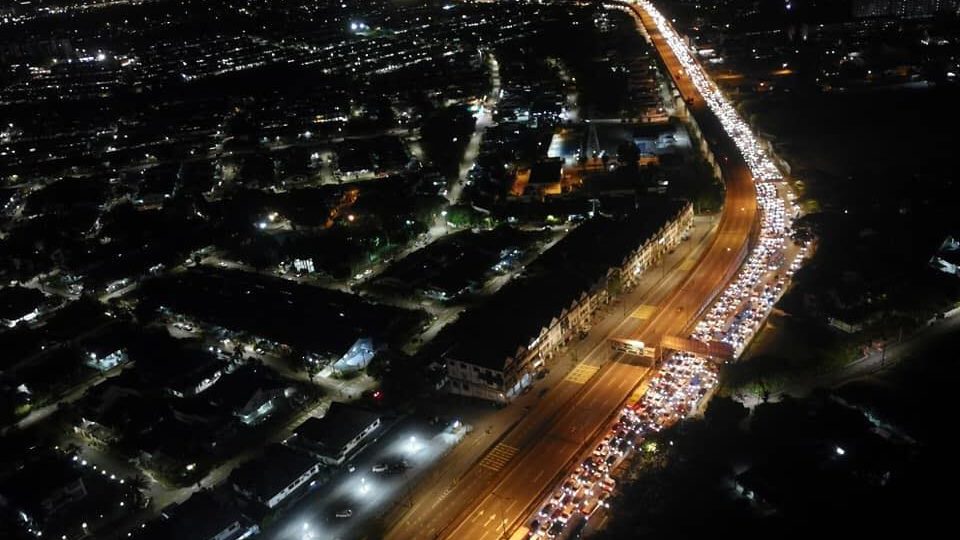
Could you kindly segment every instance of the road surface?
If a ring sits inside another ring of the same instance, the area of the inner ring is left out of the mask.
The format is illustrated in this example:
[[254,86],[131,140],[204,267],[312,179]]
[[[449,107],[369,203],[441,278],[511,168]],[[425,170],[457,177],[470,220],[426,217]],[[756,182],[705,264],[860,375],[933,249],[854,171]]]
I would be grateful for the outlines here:
[[[691,239],[642,276],[636,287],[600,313],[588,336],[551,361],[551,371],[545,380],[538,382],[529,394],[520,396],[514,403],[483,420],[475,420],[476,431],[438,466],[432,478],[418,487],[412,495],[410,507],[399,508],[386,517],[390,538],[434,538],[472,502],[475,495],[491,489],[497,480],[497,467],[507,464],[511,448],[549,427],[552,415],[570,407],[591,377],[591,373],[596,377],[609,354],[608,337],[622,334],[635,324],[635,314],[646,306],[657,304],[677,286],[683,273],[679,271],[693,264],[711,243],[717,220],[697,216]],[[550,389],[542,398],[539,393],[545,389]]]
[[[542,421],[526,430],[515,430],[492,451],[514,455],[504,468],[496,472],[495,488],[484,492],[472,491],[472,503],[441,532],[441,538],[495,539],[509,536],[540,498],[570,466],[586,443],[595,438],[641,381],[648,369],[621,361],[614,361],[604,366],[570,404],[542,403],[535,416]],[[726,187],[726,196],[718,229],[712,243],[674,291],[660,304],[654,316],[636,327],[631,336],[651,344],[657,344],[664,335],[684,335],[740,267],[759,228],[759,215],[753,178],[735,146],[689,79],[685,78],[678,62],[650,17],[636,6],[631,6],[719,162]],[[418,532],[408,527],[410,534],[392,537],[422,538]]]

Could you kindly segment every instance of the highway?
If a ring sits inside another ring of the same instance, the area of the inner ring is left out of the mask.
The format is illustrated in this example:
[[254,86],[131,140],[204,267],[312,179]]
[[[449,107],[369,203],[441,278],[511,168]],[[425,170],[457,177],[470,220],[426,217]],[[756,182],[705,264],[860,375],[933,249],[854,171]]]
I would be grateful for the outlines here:
[[[570,466],[583,447],[599,434],[646,374],[647,368],[616,360],[606,365],[571,402],[558,410],[548,402],[542,403],[536,416],[546,424],[540,428],[510,432],[504,442],[517,454],[501,472],[494,488],[486,492],[471,492],[472,503],[439,536],[445,538],[495,539],[509,536],[540,498]],[[678,61],[648,14],[636,6],[630,6],[643,27],[719,162],[726,188],[726,196],[718,230],[711,244],[684,279],[660,305],[655,315],[633,331],[632,337],[650,344],[658,343],[664,335],[687,335],[699,316],[738,270],[758,232],[760,218],[753,179],[733,140],[729,137],[696,88],[685,75]]]
[[[612,304],[600,313],[587,338],[569,349],[575,356],[573,364],[563,354],[553,361],[551,373],[528,394],[520,396],[513,404],[488,418],[493,430],[488,434],[481,423],[470,437],[439,465],[428,481],[417,487],[408,506],[397,508],[386,517],[386,522],[393,525],[386,538],[434,538],[474,501],[475,494],[490,491],[499,479],[497,471],[509,464],[511,450],[540,436],[552,425],[552,417],[568,407],[584,392],[587,382],[605,372],[601,366],[609,355],[608,337],[625,334],[635,324],[636,318],[630,315],[642,307],[657,304],[679,284],[680,269],[688,268],[712,242],[717,219],[697,218],[691,238],[639,280],[638,285],[617,304]],[[542,398],[540,392],[548,388]],[[582,360],[574,367],[576,359]]]

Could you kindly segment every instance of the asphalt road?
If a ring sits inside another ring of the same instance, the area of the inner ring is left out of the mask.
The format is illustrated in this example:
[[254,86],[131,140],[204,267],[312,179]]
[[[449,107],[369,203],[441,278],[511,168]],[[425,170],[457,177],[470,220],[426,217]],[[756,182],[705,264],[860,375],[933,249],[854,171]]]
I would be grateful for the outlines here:
[[[543,402],[534,414],[537,419],[529,429],[514,429],[503,442],[516,449],[516,457],[502,470],[490,473],[498,475],[494,488],[486,492],[470,492],[473,502],[438,536],[444,538],[496,539],[509,536],[540,498],[570,466],[584,445],[595,438],[641,381],[648,369],[619,360],[605,365],[569,405],[566,401]],[[650,344],[658,343],[663,336],[687,333],[701,314],[740,267],[759,228],[759,215],[754,185],[749,171],[734,145],[692,84],[683,74],[678,62],[647,14],[634,7],[637,15],[719,162],[723,173],[726,195],[722,216],[714,240],[679,286],[662,302],[652,318],[638,325],[631,336]]]
[[[551,426],[559,412],[572,408],[575,399],[579,399],[591,378],[575,377],[582,369],[597,370],[591,379],[598,379],[610,354],[607,338],[627,333],[637,319],[627,316],[642,305],[656,305],[680,283],[681,270],[692,264],[711,243],[717,221],[697,218],[691,239],[642,277],[639,284],[623,298],[600,313],[586,339],[551,361],[551,372],[546,379],[537,383],[529,394],[521,396],[510,406],[499,411],[486,421],[476,421],[474,433],[439,465],[433,477],[415,490],[410,507],[399,508],[387,516],[388,538],[396,539],[417,538],[435,538],[465,510],[469,510],[477,495],[489,492],[499,480],[499,467],[509,466],[511,449],[534,440]],[[581,403],[594,403],[595,397],[587,397]],[[550,388],[542,397],[541,391]],[[578,361],[581,368],[573,368]],[[566,358],[572,354],[572,363]]]

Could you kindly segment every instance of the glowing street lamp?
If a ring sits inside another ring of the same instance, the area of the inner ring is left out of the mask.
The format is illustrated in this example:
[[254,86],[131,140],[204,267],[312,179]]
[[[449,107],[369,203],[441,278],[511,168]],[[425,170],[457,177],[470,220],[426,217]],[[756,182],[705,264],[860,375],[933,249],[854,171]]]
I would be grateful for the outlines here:
[[412,454],[420,450],[422,446],[415,435],[411,435],[408,441],[407,448],[408,446],[408,452]]

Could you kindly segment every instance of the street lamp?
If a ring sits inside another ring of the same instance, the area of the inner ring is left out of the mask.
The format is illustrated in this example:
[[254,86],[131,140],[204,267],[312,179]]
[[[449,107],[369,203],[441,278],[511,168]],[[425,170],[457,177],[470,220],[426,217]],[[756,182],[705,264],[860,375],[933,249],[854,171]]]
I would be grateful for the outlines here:
[[420,450],[421,446],[416,436],[411,435],[408,441],[408,452],[412,454]]

